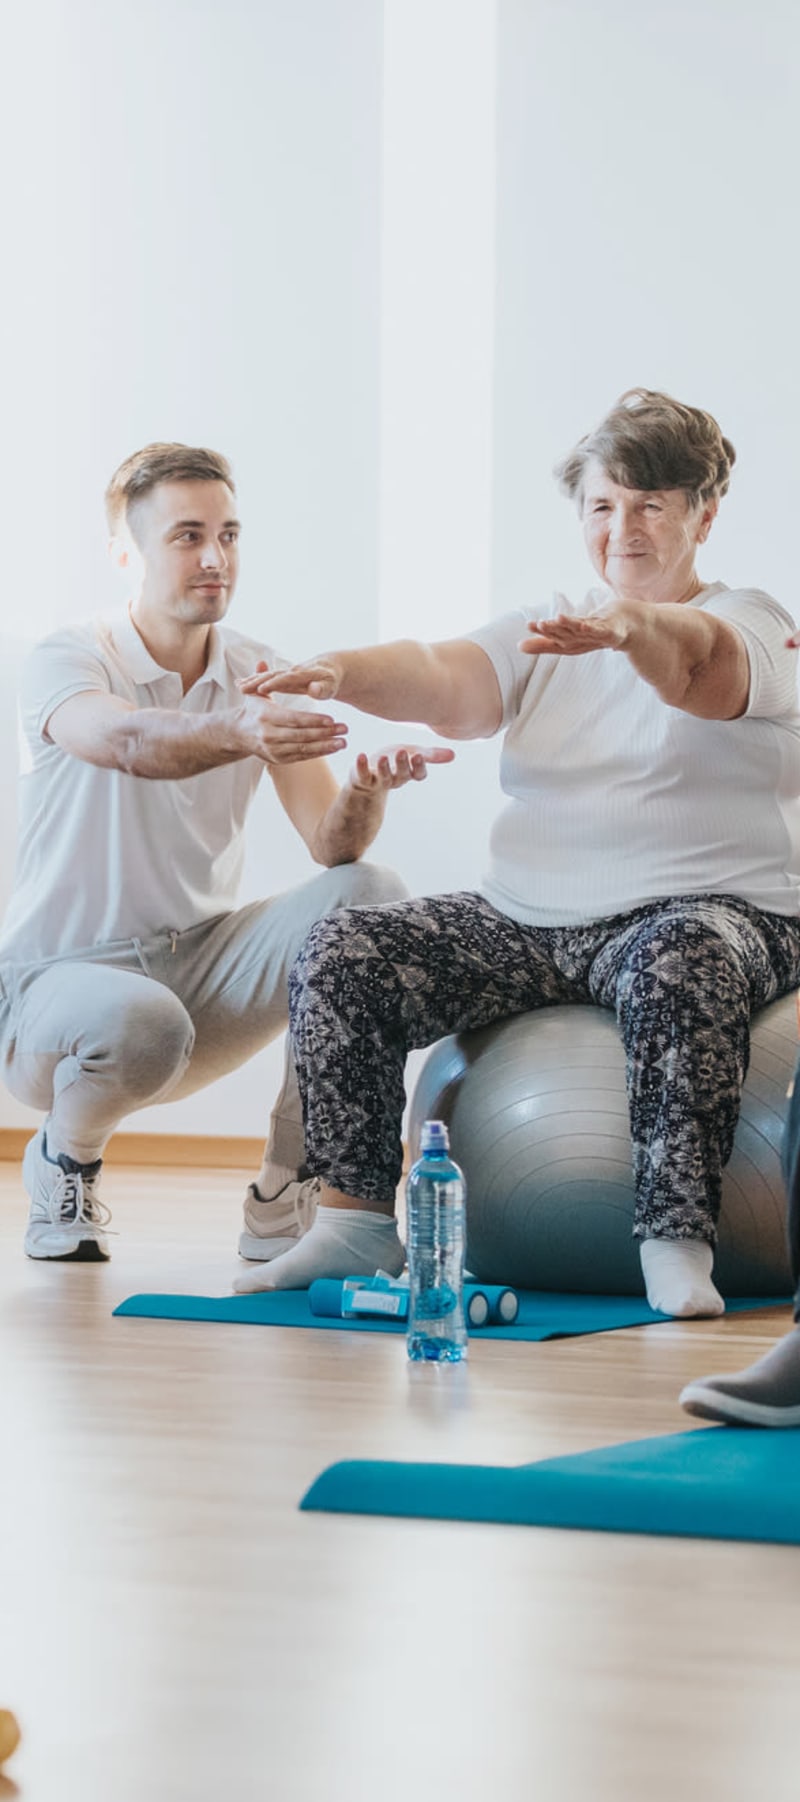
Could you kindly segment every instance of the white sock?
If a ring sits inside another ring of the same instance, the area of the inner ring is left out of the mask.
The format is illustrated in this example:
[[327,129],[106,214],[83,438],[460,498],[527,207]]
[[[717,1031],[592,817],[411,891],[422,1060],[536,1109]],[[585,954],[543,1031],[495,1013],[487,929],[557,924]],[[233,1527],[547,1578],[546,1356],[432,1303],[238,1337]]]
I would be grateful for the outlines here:
[[338,1279],[351,1275],[375,1275],[380,1269],[392,1276],[399,1276],[405,1264],[405,1254],[394,1217],[367,1210],[319,1206],[314,1224],[296,1246],[269,1262],[259,1265],[236,1278],[233,1287],[238,1294],[268,1290],[307,1288],[313,1280],[324,1277]]
[[712,1280],[713,1248],[706,1240],[650,1238],[640,1242],[640,1256],[648,1303],[653,1309],[674,1317],[716,1316],[724,1313],[724,1302]]

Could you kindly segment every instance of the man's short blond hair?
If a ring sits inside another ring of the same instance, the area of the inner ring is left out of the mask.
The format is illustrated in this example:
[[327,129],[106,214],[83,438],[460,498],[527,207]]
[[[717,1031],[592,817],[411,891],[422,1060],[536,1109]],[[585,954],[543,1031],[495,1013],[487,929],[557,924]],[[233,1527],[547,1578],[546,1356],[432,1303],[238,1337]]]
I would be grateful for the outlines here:
[[131,509],[161,483],[194,480],[223,482],[235,493],[232,469],[227,459],[219,453],[178,443],[156,442],[130,455],[113,474],[105,493],[105,508],[110,532],[115,533],[126,520]]

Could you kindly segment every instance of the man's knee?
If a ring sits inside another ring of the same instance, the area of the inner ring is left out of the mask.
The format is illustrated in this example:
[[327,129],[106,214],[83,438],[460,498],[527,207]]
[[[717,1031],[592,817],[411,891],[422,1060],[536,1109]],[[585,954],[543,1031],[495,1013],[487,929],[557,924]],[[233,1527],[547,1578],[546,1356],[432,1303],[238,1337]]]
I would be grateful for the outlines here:
[[334,906],[369,906],[384,905],[408,898],[408,889],[399,876],[390,868],[361,861],[336,866],[327,872],[325,880],[331,891]]
[[158,1090],[185,1070],[195,1043],[195,1028],[183,1003],[163,984],[154,981],[149,990],[137,996],[123,1011],[114,1039],[114,1062],[126,1085],[147,1094],[152,1090]]
[[113,1015],[85,1031],[80,1061],[85,1069],[101,1073],[104,1065],[112,1070],[116,1081],[133,1095],[155,1093],[183,1072],[190,1058],[194,1042],[194,1026],[185,1005],[164,985],[154,980],[137,986],[135,993],[116,994]]
[[10,1091],[29,1105],[49,1109],[54,1096],[83,1077],[100,1081],[132,1103],[156,1096],[173,1082],[189,1062],[194,1042],[194,1029],[190,1016],[177,997],[157,981],[138,977],[129,982],[115,978],[107,984],[97,982],[94,969],[86,975],[84,996],[73,986],[62,996],[56,979],[36,997],[37,1006],[28,1005],[16,1022],[16,1030],[3,1049],[3,1077]]

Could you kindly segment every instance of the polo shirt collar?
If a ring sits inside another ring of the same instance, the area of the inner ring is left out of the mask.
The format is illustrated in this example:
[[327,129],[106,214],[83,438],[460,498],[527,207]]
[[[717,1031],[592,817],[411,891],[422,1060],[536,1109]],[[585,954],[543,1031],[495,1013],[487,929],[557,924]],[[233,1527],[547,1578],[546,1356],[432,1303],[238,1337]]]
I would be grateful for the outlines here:
[[210,629],[208,658],[205,670],[195,686],[203,682],[214,681],[221,688],[225,688],[227,684],[227,669],[224,642],[217,627],[213,624]]
[[[176,677],[178,672],[167,670],[152,656],[131,617],[130,610],[126,609],[114,617],[111,624],[113,638],[124,659],[127,670],[136,685],[150,684],[166,677]],[[212,625],[209,638],[209,654],[206,668],[194,686],[213,680],[221,688],[226,687],[226,669],[224,644],[216,627]]]

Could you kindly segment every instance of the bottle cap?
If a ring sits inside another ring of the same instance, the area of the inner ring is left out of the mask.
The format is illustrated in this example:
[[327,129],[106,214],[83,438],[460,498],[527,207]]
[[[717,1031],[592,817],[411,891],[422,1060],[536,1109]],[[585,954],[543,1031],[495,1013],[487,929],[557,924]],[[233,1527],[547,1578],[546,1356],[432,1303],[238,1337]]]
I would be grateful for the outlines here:
[[444,1122],[437,1120],[427,1120],[422,1124],[420,1139],[421,1151],[441,1151],[446,1152],[449,1148],[449,1136],[448,1129]]

